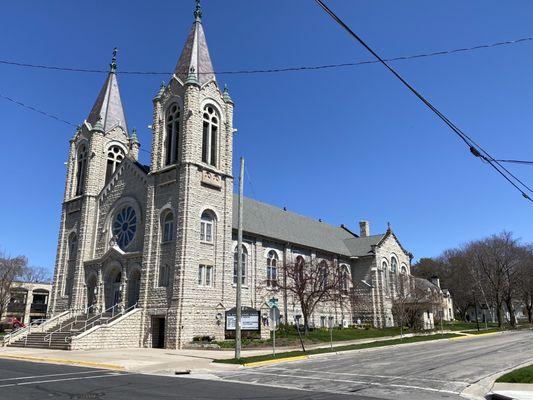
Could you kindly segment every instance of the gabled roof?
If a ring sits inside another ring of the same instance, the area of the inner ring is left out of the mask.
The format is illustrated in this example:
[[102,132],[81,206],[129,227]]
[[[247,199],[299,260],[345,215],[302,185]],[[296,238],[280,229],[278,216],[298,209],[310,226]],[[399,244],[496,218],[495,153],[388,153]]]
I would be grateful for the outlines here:
[[215,77],[203,27],[200,18],[197,16],[195,21],[189,34],[174,72],[175,76],[179,78],[184,83],[191,72],[195,76],[196,80],[201,86],[215,78]]
[[99,120],[102,125],[103,131],[106,132],[116,126],[121,126],[127,133],[127,125],[120,94],[117,77],[113,69],[109,73],[107,78],[97,98],[87,119],[87,121],[94,127]]
[[345,245],[349,250],[351,255],[360,257],[368,255],[373,254],[372,246],[378,245],[381,241],[384,238],[385,234],[378,234],[365,237],[349,238],[344,241]]
[[[338,227],[303,216],[245,197],[243,204],[243,231],[250,234],[254,234],[284,242],[295,244],[345,256],[363,256],[371,253],[372,245],[378,243],[384,235],[376,235],[368,237],[360,238],[342,227]],[[238,229],[238,196],[233,196],[233,229]]]

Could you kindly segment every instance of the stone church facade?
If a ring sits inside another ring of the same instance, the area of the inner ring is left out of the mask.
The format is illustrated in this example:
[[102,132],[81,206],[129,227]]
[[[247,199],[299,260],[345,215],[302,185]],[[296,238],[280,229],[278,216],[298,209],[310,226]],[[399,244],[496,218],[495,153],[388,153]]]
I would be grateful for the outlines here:
[[[152,147],[150,167],[138,163],[140,145],[135,132],[128,129],[117,80],[115,56],[106,80],[89,115],[70,142],[54,279],[50,305],[52,316],[70,310],[95,314],[104,312],[121,313],[121,324],[105,345],[111,347],[122,345],[111,340],[139,346],[181,348],[199,335],[224,339],[224,313],[235,304],[236,198],[233,192],[233,120],[234,104],[226,88],[221,90],[216,81],[201,20],[201,9],[197,6],[195,20],[169,84],[163,84],[153,100]],[[268,315],[270,299],[277,299],[282,320],[291,323],[300,311],[293,297],[275,286],[279,266],[299,258],[325,261],[327,265],[346,268],[351,286],[357,282],[359,292],[365,297],[365,306],[355,309],[349,304],[319,304],[312,317],[312,324],[323,325],[326,317],[333,316],[338,324],[350,325],[359,320],[381,327],[394,324],[391,311],[397,274],[410,275],[411,254],[404,249],[390,228],[384,234],[370,235],[368,223],[362,221],[358,235],[343,226],[336,227],[247,198],[244,202],[244,251],[243,304]]]

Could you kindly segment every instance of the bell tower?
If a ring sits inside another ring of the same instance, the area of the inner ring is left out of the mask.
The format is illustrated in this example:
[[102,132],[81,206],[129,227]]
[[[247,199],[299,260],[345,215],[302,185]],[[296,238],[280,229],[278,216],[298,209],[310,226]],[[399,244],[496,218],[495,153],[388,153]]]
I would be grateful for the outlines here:
[[58,242],[54,279],[54,285],[51,302],[53,314],[75,307],[85,307],[83,281],[83,262],[92,257],[96,226],[94,222],[97,211],[97,198],[122,160],[129,155],[136,156],[138,148],[138,140],[129,136],[116,73],[117,67],[116,61],[117,49],[115,48],[107,77],[87,118],[78,128],[70,142],[70,148],[67,163],[67,173]]
[[[202,21],[202,8],[197,0],[193,23],[174,71],[168,85],[164,83],[153,100],[153,131],[151,168],[148,191],[148,219],[153,224],[146,233],[150,246],[145,242],[145,249],[152,249],[145,253],[143,265],[151,285],[171,269],[168,291],[169,306],[166,317],[166,348],[175,348],[192,339],[194,325],[198,335],[198,326],[205,325],[206,336],[217,330],[217,336],[223,336],[223,327],[216,325],[216,315],[223,300],[225,276],[232,277],[232,253],[231,248],[233,179],[232,168],[233,125],[233,102],[227,89],[221,90],[216,79]],[[170,211],[174,217],[172,241],[161,243],[162,229]],[[147,290],[147,302],[148,314],[157,312],[157,297]],[[198,321],[199,313],[205,321]],[[196,315],[193,324],[192,315]]]

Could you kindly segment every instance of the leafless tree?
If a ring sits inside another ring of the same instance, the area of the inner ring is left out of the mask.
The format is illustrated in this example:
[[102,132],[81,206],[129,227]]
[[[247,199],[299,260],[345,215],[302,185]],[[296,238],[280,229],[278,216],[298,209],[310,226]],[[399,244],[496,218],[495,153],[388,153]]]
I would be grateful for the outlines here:
[[519,273],[518,286],[519,296],[522,302],[528,318],[528,323],[533,323],[533,245],[523,247],[522,252],[522,259]]
[[429,310],[435,311],[439,302],[438,294],[427,285],[425,280],[407,275],[398,275],[398,289],[392,301],[392,311],[394,319],[401,328],[403,334],[403,327],[406,326],[411,329],[416,330],[422,329],[423,313]]
[[49,283],[51,280],[50,271],[42,267],[37,267],[33,266],[29,267],[28,266],[23,269],[20,275],[20,280],[24,282],[37,283]]
[[0,316],[2,316],[6,310],[10,300],[10,292],[14,281],[19,278],[24,269],[27,267],[27,258],[23,256],[11,257],[2,252],[0,255]]
[[335,301],[341,288],[341,282],[343,278],[343,274],[339,266],[335,265],[324,260],[320,261],[314,258],[306,262],[302,257],[298,257],[295,262],[282,264],[280,273],[287,278],[278,281],[278,285],[281,290],[285,290],[293,295],[294,299],[298,302],[302,313],[304,330],[306,335],[308,333],[310,316],[312,315],[318,303],[330,301]]

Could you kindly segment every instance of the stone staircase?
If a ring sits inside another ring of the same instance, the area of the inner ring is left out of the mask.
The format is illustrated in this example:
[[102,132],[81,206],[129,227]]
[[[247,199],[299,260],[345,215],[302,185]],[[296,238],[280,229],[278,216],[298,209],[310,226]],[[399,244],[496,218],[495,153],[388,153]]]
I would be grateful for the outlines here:
[[95,326],[105,324],[118,316],[110,313],[92,314],[88,313],[75,316],[62,322],[60,326],[56,326],[42,332],[32,332],[8,345],[10,347],[48,348],[53,349],[69,350],[71,338]]

